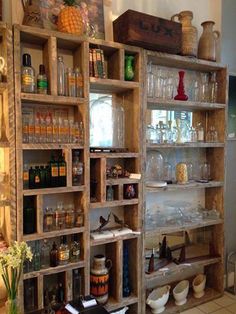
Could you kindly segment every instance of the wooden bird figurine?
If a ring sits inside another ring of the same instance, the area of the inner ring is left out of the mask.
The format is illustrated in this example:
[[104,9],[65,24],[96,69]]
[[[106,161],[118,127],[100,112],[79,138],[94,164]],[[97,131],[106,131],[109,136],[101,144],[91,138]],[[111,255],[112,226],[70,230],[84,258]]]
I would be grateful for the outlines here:
[[111,214],[110,212],[107,219],[106,219],[102,216],[101,215],[99,219],[100,225],[95,231],[100,231],[98,232],[102,231],[103,228],[109,223]]
[[114,213],[112,213],[114,218],[115,223],[119,224],[121,227],[121,229],[125,227],[129,227],[128,228],[130,227],[126,224],[125,223],[123,220],[119,219],[118,215],[117,217]]

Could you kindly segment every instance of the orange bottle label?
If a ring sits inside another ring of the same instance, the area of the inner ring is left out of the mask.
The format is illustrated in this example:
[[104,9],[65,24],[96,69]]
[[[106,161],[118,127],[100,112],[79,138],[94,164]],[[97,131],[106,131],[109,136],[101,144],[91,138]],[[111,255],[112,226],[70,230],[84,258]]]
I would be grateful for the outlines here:
[[60,167],[59,168],[59,176],[66,176],[66,167],[62,166]]
[[58,167],[56,167],[52,166],[51,169],[51,176],[54,177],[58,177]]

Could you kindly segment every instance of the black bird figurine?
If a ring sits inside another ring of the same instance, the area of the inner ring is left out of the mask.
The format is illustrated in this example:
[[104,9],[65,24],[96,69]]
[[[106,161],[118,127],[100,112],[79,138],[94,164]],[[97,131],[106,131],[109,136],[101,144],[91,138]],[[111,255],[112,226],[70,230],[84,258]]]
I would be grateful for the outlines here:
[[101,215],[99,219],[100,225],[95,231],[97,231],[101,232],[104,227],[109,223],[111,214],[110,212],[107,219],[106,219],[102,216]]
[[121,229],[125,227],[129,227],[128,228],[130,227],[126,224],[125,223],[123,220],[119,219],[118,215],[117,217],[114,213],[112,213],[114,218],[115,223],[119,224],[121,227]]

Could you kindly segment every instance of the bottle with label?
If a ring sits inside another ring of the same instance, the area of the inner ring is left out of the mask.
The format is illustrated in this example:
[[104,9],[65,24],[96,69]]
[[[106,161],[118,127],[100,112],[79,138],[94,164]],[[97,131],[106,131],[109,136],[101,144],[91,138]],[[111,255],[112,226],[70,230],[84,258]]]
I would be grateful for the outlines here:
[[34,271],[39,271],[41,268],[41,259],[40,250],[39,241],[35,241],[35,249],[33,257],[34,265]]
[[59,182],[59,177],[58,164],[56,160],[55,159],[54,155],[52,153],[52,156],[50,162],[50,167],[51,171],[50,175],[51,179],[51,187],[57,187]]
[[57,208],[56,208],[54,216],[55,216],[55,226],[56,230],[65,229],[65,214],[64,207],[62,202],[61,202],[57,204]]
[[204,128],[201,122],[200,121],[197,125],[196,129],[197,131],[197,141],[200,142],[204,142],[204,134],[205,136]]
[[47,240],[45,238],[43,241],[43,245],[41,247],[41,267],[42,269],[49,268],[50,266],[50,247]]
[[54,230],[54,214],[52,208],[46,207],[44,211],[44,229],[43,227],[44,232],[49,232]]
[[35,170],[34,181],[34,188],[37,189],[41,188],[41,179],[40,168],[39,166],[35,166]]
[[65,224],[66,228],[73,228],[74,226],[74,206],[71,204],[70,204],[65,212]]
[[53,244],[52,248],[50,252],[50,267],[54,267],[58,266],[58,251],[57,246],[55,242],[53,242]]
[[80,162],[80,153],[79,151],[75,151],[73,156],[72,169],[72,182],[73,186],[78,186],[83,184],[83,164],[84,163]]
[[28,137],[29,137],[28,139],[29,143],[33,143],[34,141],[34,136],[35,136],[34,134],[35,130],[34,126],[34,122],[32,118],[29,118],[28,123]]
[[23,54],[23,65],[21,71],[21,88],[22,92],[29,93],[34,93],[35,91],[35,71],[33,67],[31,65],[31,57],[30,55],[26,53],[27,54]]
[[66,236],[64,236],[61,238],[61,242],[58,252],[58,261],[59,265],[64,265],[69,263],[70,256],[70,252],[69,248],[67,244]]
[[58,137],[58,124],[56,119],[53,119],[52,121],[52,125],[53,139],[53,143],[57,143],[59,142]]
[[83,97],[83,77],[79,67],[76,67],[75,69],[75,73],[76,89],[76,97]]
[[79,300],[81,296],[81,284],[82,280],[81,275],[78,269],[74,269],[76,270],[73,270],[73,300]]
[[45,71],[45,66],[42,64],[40,64],[39,67],[39,73],[37,77],[37,92],[40,94],[47,94],[48,92],[48,82],[47,77]]
[[27,164],[24,164],[23,167],[23,189],[29,189],[29,168]]
[[64,154],[62,153],[59,158],[58,160],[59,176],[59,186],[66,186],[66,162],[64,156]]
[[63,121],[59,116],[58,123],[58,141],[59,143],[63,143],[64,141],[64,126]]
[[23,143],[28,143],[29,141],[29,121],[28,117],[24,116],[23,118],[22,125],[22,137]]
[[69,141],[70,143],[74,143],[74,140],[75,132],[74,124],[73,120],[70,120],[69,123]]
[[34,133],[34,142],[36,143],[40,143],[41,138],[40,129],[40,123],[39,118],[35,118]]
[[75,227],[83,227],[84,223],[84,215],[82,210],[80,209],[79,209],[75,211]]
[[75,73],[72,68],[68,68],[67,70],[66,77],[66,86],[67,92],[66,90],[66,95],[70,97],[75,97],[76,95],[76,84]]
[[47,136],[46,122],[44,118],[42,116],[40,119],[40,142],[42,143],[46,143],[46,134]]
[[73,241],[71,245],[71,249],[70,260],[72,262],[78,262],[80,260],[81,252],[81,248],[79,240],[78,234],[74,234],[72,240],[73,238]]
[[58,74],[58,85],[57,83],[58,91],[58,95],[60,96],[64,96],[65,94],[65,67],[64,63],[63,58],[62,56],[58,56],[58,64],[57,68],[58,70],[57,76]]
[[64,141],[65,143],[69,143],[69,123],[67,119],[65,119],[64,122]]
[[46,142],[48,143],[52,143],[53,141],[53,127],[52,125],[50,116],[48,115],[46,118]]

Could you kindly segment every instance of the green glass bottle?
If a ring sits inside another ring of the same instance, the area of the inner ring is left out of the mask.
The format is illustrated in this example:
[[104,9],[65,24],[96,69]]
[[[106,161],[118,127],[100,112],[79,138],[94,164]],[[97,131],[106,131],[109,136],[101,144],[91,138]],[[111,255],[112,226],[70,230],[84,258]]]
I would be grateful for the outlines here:
[[58,160],[59,176],[59,186],[66,186],[66,163],[63,153],[62,153],[59,158]]
[[50,172],[51,182],[50,186],[52,187],[56,187],[59,186],[59,174],[58,163],[55,159],[54,154],[52,154],[50,162],[49,161],[50,167]]
[[128,81],[133,81],[134,77],[134,70],[133,66],[134,56],[130,56],[126,55],[125,58],[125,80]]

